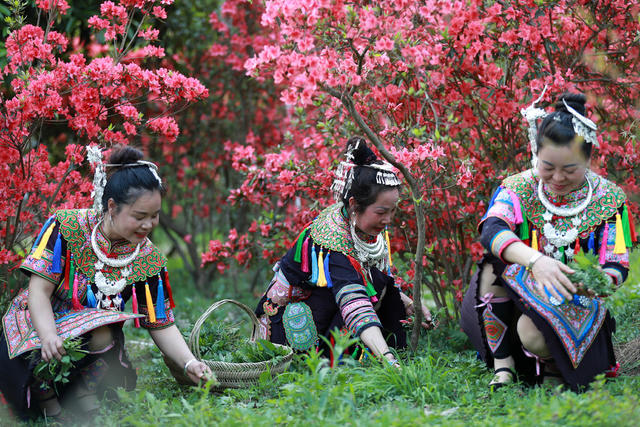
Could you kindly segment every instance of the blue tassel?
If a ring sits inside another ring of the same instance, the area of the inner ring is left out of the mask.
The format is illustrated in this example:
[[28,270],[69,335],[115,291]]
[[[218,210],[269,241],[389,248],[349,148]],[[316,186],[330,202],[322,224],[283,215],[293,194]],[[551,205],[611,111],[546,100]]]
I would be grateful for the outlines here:
[[327,251],[327,252],[326,256],[324,260],[324,264],[323,269],[324,267],[325,276],[327,284],[327,288],[331,288],[333,286],[329,271],[329,263],[330,251]]
[[50,226],[51,222],[55,220],[55,215],[52,215],[45,223],[32,247],[32,250],[38,246],[45,232],[48,228]]
[[312,263],[312,273],[310,281],[312,284],[316,284],[318,280],[318,264],[316,252],[314,243],[313,245],[312,243],[311,257]]
[[86,302],[87,302],[86,306],[90,308],[94,308],[97,306],[97,302],[90,283],[87,284]]
[[124,312],[125,310],[125,302],[120,293],[118,295],[121,299],[121,304],[120,311]]
[[59,274],[62,273],[61,262],[61,236],[59,232],[58,234],[55,245],[53,254],[53,258],[51,272],[55,274]]
[[493,194],[486,212],[483,216],[482,219],[483,220],[486,218],[489,211],[494,204],[497,197],[500,192],[503,188],[502,186],[499,186],[495,191]]
[[158,285],[157,289],[156,308],[156,319],[160,319],[164,320],[166,319],[165,308],[164,295],[163,282],[161,276],[162,275],[158,275]]
[[595,237],[594,232],[591,232],[588,241],[588,252],[595,254]]

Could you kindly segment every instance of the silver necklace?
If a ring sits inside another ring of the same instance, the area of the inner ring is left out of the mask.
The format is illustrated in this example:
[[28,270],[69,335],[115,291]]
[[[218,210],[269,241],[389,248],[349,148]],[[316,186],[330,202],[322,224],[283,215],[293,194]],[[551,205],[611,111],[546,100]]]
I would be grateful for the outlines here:
[[353,220],[350,225],[350,230],[358,260],[362,263],[367,264],[372,264],[379,268],[382,271],[384,271],[388,257],[387,253],[385,240],[383,238],[381,232],[377,237],[375,243],[368,243],[359,238],[355,229],[355,223]]
[[[542,188],[542,180],[539,181],[538,188],[538,197],[546,210],[542,215],[545,222],[542,231],[548,243],[544,247],[545,252],[560,260],[564,254],[560,250],[561,247],[568,246],[578,238],[579,233],[578,229],[584,218],[584,211],[592,200],[593,190],[591,182],[587,175],[588,193],[584,201],[574,208],[563,208],[553,205],[546,197]],[[564,217],[572,217],[570,220],[573,227],[565,231],[561,231],[555,228],[551,223],[553,215]],[[563,252],[569,258],[573,258],[574,250],[569,247]]]
[[[112,259],[107,257],[100,249],[97,242],[97,230],[102,220],[101,220],[93,227],[90,240],[92,248],[99,261],[94,264],[95,270],[95,283],[98,290],[96,294],[97,308],[115,310],[119,310],[122,299],[118,294],[127,286],[127,278],[131,273],[129,266],[139,254],[141,244],[139,243],[134,251],[130,256],[120,259]],[[105,264],[115,268],[119,268],[122,277],[118,280],[110,280],[106,278],[102,271]],[[112,300],[111,297],[115,295],[117,296]]]

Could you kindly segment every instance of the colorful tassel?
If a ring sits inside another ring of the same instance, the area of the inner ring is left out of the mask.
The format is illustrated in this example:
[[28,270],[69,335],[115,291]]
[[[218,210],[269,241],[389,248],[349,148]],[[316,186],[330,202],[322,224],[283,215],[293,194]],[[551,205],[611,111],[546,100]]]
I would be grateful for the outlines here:
[[92,287],[90,283],[88,283],[87,286],[86,302],[87,302],[86,306],[89,308],[96,308],[97,304],[97,299],[96,301],[95,295],[92,289]]
[[317,286],[320,287],[327,287],[327,283],[324,268],[323,252],[323,248],[321,247],[318,257],[318,275]]
[[55,244],[54,248],[51,272],[55,274],[59,274],[62,273],[61,262],[61,249],[62,251],[61,237],[60,233],[58,233]]
[[606,253],[608,244],[609,222],[605,222],[605,225],[601,242],[599,253],[599,264],[604,265],[606,257]]
[[522,215],[523,221],[520,227],[520,236],[519,236],[522,241],[527,240],[530,238],[530,234],[528,222],[528,219],[525,212],[523,210]]
[[40,259],[47,245],[49,239],[55,227],[55,222],[51,222],[51,223],[45,232],[42,236],[37,247],[32,256],[32,258],[36,259]]
[[[132,285],[132,310],[134,314],[139,314],[138,306],[138,302],[136,293],[136,289],[135,285],[136,284]],[[134,325],[136,328],[140,328],[140,322],[139,318],[135,318],[134,321]]]
[[619,213],[616,213],[615,239],[615,243],[613,253],[616,254],[626,254],[626,247],[621,216]]
[[312,284],[316,284],[318,280],[318,271],[317,258],[316,254],[315,245],[312,245],[311,254],[312,268],[312,272],[310,281]]
[[163,269],[164,273],[164,283],[166,288],[170,303],[170,308],[175,308],[175,305],[172,293],[172,289],[170,285],[168,273],[168,271],[165,266]]
[[393,264],[391,255],[391,251],[389,234],[387,229],[385,229],[385,238],[387,247],[388,255],[389,266],[391,267]]
[[70,254],[69,261],[70,266],[69,269],[69,275],[67,276],[68,286],[68,298],[71,299],[73,298],[73,290],[75,274],[75,270],[74,259],[73,254]]
[[632,248],[633,244],[630,227],[630,219],[628,211],[626,204],[625,204],[623,209],[622,218],[622,227],[626,248]]
[[72,302],[73,310],[76,311],[83,310],[84,306],[81,305],[79,301],[78,294],[78,276],[79,275],[75,274],[75,270],[74,268],[73,283],[73,289]]
[[301,261],[302,247],[306,231],[306,229],[300,233],[300,234],[297,240],[295,253],[294,257],[294,261],[300,263]]
[[365,289],[367,294],[370,298],[373,303],[377,303],[378,302],[378,298],[376,296],[376,292],[372,284],[368,281],[367,280]]
[[629,227],[629,231],[631,239],[632,244],[633,243],[637,242],[637,238],[634,221],[630,213],[628,211],[627,214]]
[[118,297],[120,297],[121,298],[120,311],[124,312],[125,310],[125,302],[121,295],[121,293],[118,293]]
[[588,243],[588,252],[592,254],[595,254],[595,233],[593,232],[591,232],[589,236]]
[[493,206],[497,197],[502,189],[504,187],[500,186],[494,192],[489,203],[487,210],[482,219],[483,220],[486,218],[489,211]]
[[359,262],[349,255],[348,258],[354,269],[360,274],[364,284],[366,293],[371,299],[374,303],[378,301],[375,295],[377,294],[374,288],[369,282],[366,277]]
[[70,268],[70,261],[71,257],[69,249],[66,250],[65,265],[64,270],[63,279],[60,283],[60,288],[61,286],[63,290],[67,290],[69,286]]
[[328,251],[326,256],[324,260],[324,269],[327,286],[328,288],[332,288],[333,285],[332,282],[330,274],[329,265],[330,251]]
[[149,319],[150,323],[154,323],[156,322],[156,318],[154,306],[149,287],[148,282],[145,282],[145,293]]
[[566,263],[565,253],[565,249],[564,247],[560,247],[558,250],[561,255],[562,258],[561,259],[562,261],[560,262]]
[[531,238],[532,240],[531,245],[532,249],[536,250],[537,251],[539,250],[537,234],[537,230],[534,229],[532,232],[532,236]]
[[579,236],[576,240],[574,247],[574,255],[579,253],[581,249],[580,239]]
[[309,242],[310,238],[306,238],[304,241],[302,248],[302,250],[301,271],[305,273],[309,273],[310,272],[309,265],[309,248],[308,250]]
[[156,318],[160,320],[166,320],[165,308],[164,295],[163,282],[161,276],[162,275],[158,275],[158,282],[156,302]]
[[49,217],[41,229],[39,234],[33,244],[32,249],[37,248],[43,236],[48,229],[51,223],[55,219],[55,215]]

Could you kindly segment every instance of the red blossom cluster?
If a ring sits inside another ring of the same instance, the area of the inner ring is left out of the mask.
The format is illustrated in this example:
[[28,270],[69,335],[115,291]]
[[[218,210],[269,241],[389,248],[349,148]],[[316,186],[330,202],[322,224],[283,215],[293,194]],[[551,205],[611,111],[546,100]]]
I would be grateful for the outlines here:
[[[209,19],[219,38],[208,50],[212,57],[228,59],[230,66],[237,67],[236,55],[250,45],[255,54],[243,63],[248,75],[264,84],[270,83],[279,91],[272,96],[288,107],[277,116],[282,137],[276,146],[264,136],[227,141],[225,145],[233,168],[247,177],[230,195],[230,202],[260,205],[267,214],[258,222],[272,225],[268,236],[246,229],[247,237],[259,248],[273,248],[263,256],[271,260],[296,237],[296,232],[330,201],[328,189],[346,137],[368,130],[382,140],[394,158],[408,167],[421,189],[421,200],[403,200],[391,243],[397,260],[411,260],[416,240],[416,203],[425,211],[428,249],[423,258],[426,273],[424,279],[439,306],[447,306],[447,301],[459,301],[473,264],[483,252],[476,239],[475,225],[485,209],[491,192],[503,177],[528,167],[529,154],[525,123],[519,112],[549,86],[542,106],[564,91],[581,91],[588,95],[590,115],[599,125],[600,150],[596,150],[593,167],[605,175],[611,172],[630,195],[638,193],[638,151],[632,148],[638,134],[640,82],[637,36],[640,32],[639,5],[619,0],[600,1],[566,0],[545,4],[531,0],[507,3],[475,0],[384,0],[377,2],[334,0],[270,0],[250,3],[229,0]],[[244,26],[247,8],[261,14],[261,28]],[[221,260],[215,255],[225,245],[211,247],[202,261]],[[411,264],[401,277],[413,278]]]
[[[55,208],[90,207],[91,178],[84,163],[86,144],[97,143],[105,147],[118,143],[128,144],[130,137],[144,130],[155,132],[167,141],[175,141],[179,130],[173,114],[188,104],[206,97],[209,92],[199,81],[170,69],[145,67],[141,61],[151,55],[158,56],[157,47],[149,45],[147,41],[156,39],[158,32],[148,25],[149,15],[165,16],[164,6],[171,4],[172,0],[137,0],[107,1],[102,4],[99,16],[92,17],[88,24],[97,31],[103,31],[104,39],[112,42],[111,46],[92,50],[99,56],[91,57],[80,51],[67,52],[68,40],[64,34],[54,31],[57,16],[70,8],[64,0],[38,0],[36,4],[46,16],[46,29],[31,25],[25,25],[12,31],[6,42],[8,64],[2,71],[3,81],[10,83],[10,90],[0,94],[0,264],[4,272],[15,267],[40,224]],[[156,114],[146,115],[141,112],[151,104]]]

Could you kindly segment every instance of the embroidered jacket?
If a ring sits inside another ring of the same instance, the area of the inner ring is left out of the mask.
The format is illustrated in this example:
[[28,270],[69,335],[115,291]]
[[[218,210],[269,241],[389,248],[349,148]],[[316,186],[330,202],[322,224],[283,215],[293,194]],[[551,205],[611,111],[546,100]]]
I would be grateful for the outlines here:
[[[36,274],[57,285],[52,298],[53,313],[64,313],[69,311],[95,307],[91,297],[99,292],[95,282],[95,264],[98,260],[91,246],[90,238],[92,230],[100,218],[100,214],[93,210],[61,210],[51,217],[42,230],[29,255],[24,260],[20,268],[27,274]],[[140,321],[140,325],[150,329],[165,328],[174,323],[172,297],[166,269],[166,259],[148,238],[142,245],[139,253],[130,265],[131,273],[126,279],[127,284],[120,294],[123,301],[121,307],[116,307],[118,311],[125,311],[125,303],[131,299],[135,290],[137,306],[129,310],[145,315]],[[98,246],[109,258],[122,258],[132,254],[136,246],[128,241],[112,243],[103,235],[98,227],[96,235]],[[102,271],[108,280],[119,280],[122,276],[119,268],[105,267]]]
[[[553,216],[550,223],[560,234],[576,228],[577,234],[576,240],[560,248],[565,262],[580,248],[600,255],[600,261],[604,270],[620,285],[626,278],[628,272],[629,260],[628,250],[636,240],[632,222],[625,203],[626,197],[623,191],[613,183],[590,171],[589,176],[593,190],[591,201],[578,216],[582,220],[577,227],[573,225],[571,217]],[[480,224],[482,230],[481,241],[486,249],[495,256],[502,259],[502,253],[506,247],[515,241],[522,241],[547,255],[552,256],[553,249],[544,233],[545,220],[542,215],[547,211],[538,197],[539,178],[536,171],[532,169],[507,178],[494,194],[488,210]],[[585,183],[582,187],[566,195],[556,196],[543,186],[543,191],[551,203],[562,208],[572,208],[581,204],[587,196],[589,186]]]

